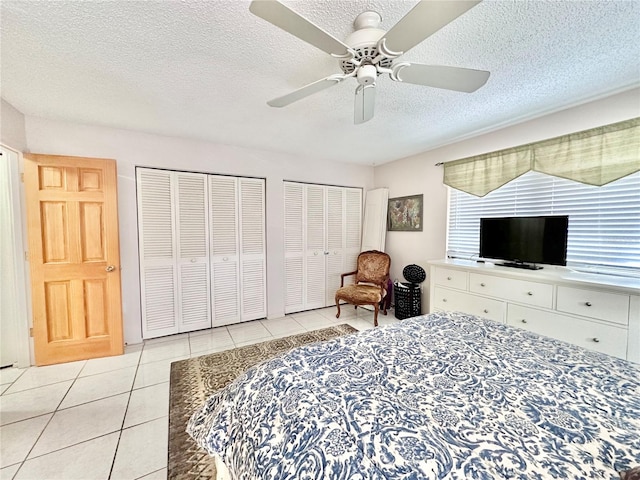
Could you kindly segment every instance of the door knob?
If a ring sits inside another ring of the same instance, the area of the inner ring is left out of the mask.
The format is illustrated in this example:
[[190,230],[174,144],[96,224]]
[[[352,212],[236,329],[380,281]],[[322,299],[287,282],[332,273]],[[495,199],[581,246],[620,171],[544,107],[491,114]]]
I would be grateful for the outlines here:
[[105,270],[108,272],[113,272],[115,270],[115,266],[111,265],[110,265],[105,268]]

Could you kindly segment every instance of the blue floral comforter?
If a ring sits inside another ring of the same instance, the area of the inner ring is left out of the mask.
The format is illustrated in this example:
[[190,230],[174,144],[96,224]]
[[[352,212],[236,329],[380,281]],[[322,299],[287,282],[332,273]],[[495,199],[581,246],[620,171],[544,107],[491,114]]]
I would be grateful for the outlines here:
[[301,347],[248,370],[234,382],[211,397],[189,422],[188,432],[210,453],[219,455],[236,479],[616,479],[619,472],[640,464],[640,366],[488,320],[461,314],[433,314],[325,342]]

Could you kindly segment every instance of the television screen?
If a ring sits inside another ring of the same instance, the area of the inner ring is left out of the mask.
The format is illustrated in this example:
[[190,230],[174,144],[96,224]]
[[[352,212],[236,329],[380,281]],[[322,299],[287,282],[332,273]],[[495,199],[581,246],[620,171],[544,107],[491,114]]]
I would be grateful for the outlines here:
[[568,216],[539,216],[533,217],[481,218],[480,225],[480,257],[491,259],[505,260],[510,261],[505,265],[527,268],[531,268],[533,264],[566,265],[566,260],[568,225]]

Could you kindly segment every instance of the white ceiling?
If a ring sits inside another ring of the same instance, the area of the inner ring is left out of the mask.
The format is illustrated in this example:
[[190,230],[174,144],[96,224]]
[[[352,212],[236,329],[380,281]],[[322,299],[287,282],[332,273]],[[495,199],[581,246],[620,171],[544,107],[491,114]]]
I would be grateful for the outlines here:
[[[122,1],[1,1],[1,66],[2,96],[23,114],[293,153],[304,159],[327,159],[371,165],[387,162],[611,93],[640,85],[640,1],[486,0],[449,24],[402,57],[406,61],[490,70],[491,76],[484,88],[469,94],[394,82],[386,76],[379,78],[374,120],[360,125],[353,125],[354,79],[281,109],[267,107],[266,101],[339,71],[337,60],[250,13],[248,1]],[[415,5],[416,1],[350,0],[283,2],[341,40],[351,32],[354,16],[371,8],[383,16],[382,28],[389,29]]]

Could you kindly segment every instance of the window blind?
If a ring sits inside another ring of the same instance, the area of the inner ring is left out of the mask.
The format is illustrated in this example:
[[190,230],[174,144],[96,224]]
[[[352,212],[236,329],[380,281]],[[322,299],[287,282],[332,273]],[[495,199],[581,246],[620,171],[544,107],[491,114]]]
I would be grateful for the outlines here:
[[625,177],[601,187],[592,186],[532,171],[482,197],[477,197],[455,189],[449,189],[449,214],[447,246],[449,256],[468,258],[479,255],[479,226],[481,217],[533,216],[546,215],[569,215],[567,266],[601,272],[638,274],[640,267],[640,172]]

